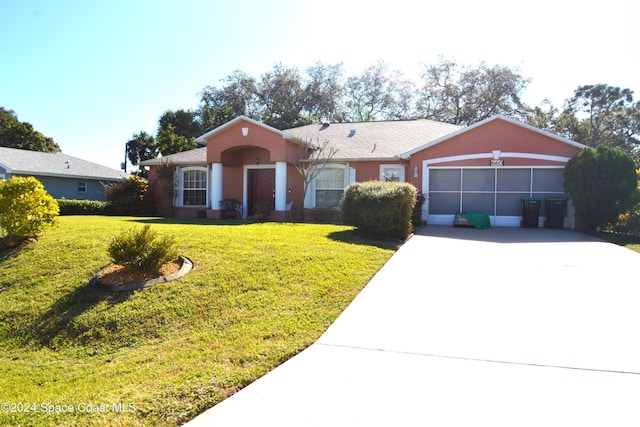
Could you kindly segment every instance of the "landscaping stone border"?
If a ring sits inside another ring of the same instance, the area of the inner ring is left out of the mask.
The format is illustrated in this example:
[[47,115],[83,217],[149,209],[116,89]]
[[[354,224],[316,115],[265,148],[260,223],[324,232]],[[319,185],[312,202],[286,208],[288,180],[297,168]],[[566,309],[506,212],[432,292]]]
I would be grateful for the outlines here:
[[100,275],[104,269],[102,269],[93,275],[91,277],[88,284],[91,287],[101,291],[114,292],[119,292],[128,291],[145,288],[158,284],[164,283],[176,280],[187,274],[193,267],[193,262],[189,259],[187,257],[179,256],[179,258],[182,263],[181,268],[175,273],[141,282],[118,286],[112,286],[106,285],[99,279]]

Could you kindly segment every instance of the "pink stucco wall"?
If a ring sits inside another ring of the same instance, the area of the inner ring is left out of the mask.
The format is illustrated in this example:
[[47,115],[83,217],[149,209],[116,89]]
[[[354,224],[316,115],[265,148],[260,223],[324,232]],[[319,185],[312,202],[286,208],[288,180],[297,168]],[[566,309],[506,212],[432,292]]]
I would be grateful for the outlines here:
[[[281,135],[250,122],[241,121],[223,130],[209,138],[207,142],[207,157],[208,163],[217,163],[225,161],[225,155],[230,161],[238,150],[249,148],[249,152],[245,155],[252,157],[250,163],[255,162],[255,154],[252,152],[263,148],[262,155],[268,153],[268,160],[272,163],[280,161],[296,162],[299,150],[298,144],[284,139]],[[247,136],[243,136],[242,128],[248,128]],[[262,163],[267,163],[266,159]]]
[[[416,164],[421,165],[422,160],[470,154],[490,153],[494,150],[499,150],[504,153],[511,152],[547,155],[572,158],[581,149],[546,135],[499,119],[497,119],[453,137],[413,155],[411,161],[412,166]],[[565,162],[537,159],[511,158],[508,166],[526,166],[563,165]],[[439,163],[439,166],[488,166],[486,158],[444,163]]]

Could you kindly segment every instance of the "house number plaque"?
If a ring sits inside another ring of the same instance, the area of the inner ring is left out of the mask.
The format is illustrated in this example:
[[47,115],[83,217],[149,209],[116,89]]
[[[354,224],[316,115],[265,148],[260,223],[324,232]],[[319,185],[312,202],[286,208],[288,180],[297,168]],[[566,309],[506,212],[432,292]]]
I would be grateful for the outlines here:
[[490,166],[504,166],[504,160],[500,159],[494,159],[490,160]]

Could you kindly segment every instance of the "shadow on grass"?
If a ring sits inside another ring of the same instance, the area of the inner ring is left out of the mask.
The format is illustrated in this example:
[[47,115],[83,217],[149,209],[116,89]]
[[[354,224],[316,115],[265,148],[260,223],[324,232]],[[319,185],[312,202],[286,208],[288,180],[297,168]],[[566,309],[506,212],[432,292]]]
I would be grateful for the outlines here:
[[30,331],[32,341],[39,345],[52,348],[56,348],[59,342],[64,342],[73,341],[86,331],[74,329],[72,323],[77,317],[90,310],[101,302],[106,301],[112,304],[116,304],[126,301],[134,292],[105,293],[95,290],[86,285],[81,285],[72,292],[64,296],[58,300],[32,324]]
[[328,238],[345,243],[373,246],[383,249],[396,250],[404,243],[398,239],[376,239],[360,234],[354,230],[344,230],[342,231],[332,232],[327,235]]
[[0,263],[4,263],[3,262],[13,258],[16,258],[24,248],[23,246],[2,246],[0,243]]
[[219,220],[199,218],[183,218],[161,217],[143,217],[139,218],[130,218],[125,221],[143,224],[167,224],[171,225],[175,224],[180,225],[203,225],[207,226],[220,225],[234,226],[241,225],[248,225],[263,222],[265,221],[243,220]]
[[34,238],[29,238],[22,240],[11,240],[7,237],[0,237],[0,263],[13,258],[17,257],[20,253],[33,245],[37,240]]

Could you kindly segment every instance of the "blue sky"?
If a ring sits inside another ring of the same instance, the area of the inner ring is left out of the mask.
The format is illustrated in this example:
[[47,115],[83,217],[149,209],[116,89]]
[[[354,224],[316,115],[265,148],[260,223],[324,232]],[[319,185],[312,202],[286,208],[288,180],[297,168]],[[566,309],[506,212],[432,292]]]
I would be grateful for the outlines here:
[[640,100],[640,58],[636,45],[640,39],[640,2],[633,0],[584,1],[542,0],[527,3],[501,0],[451,0],[438,2],[427,0],[325,0],[318,2],[295,0],[175,0],[55,0],[0,0],[0,106],[10,109],[61,146],[63,152],[114,168],[124,159],[124,143],[140,130],[155,134],[158,119],[165,110],[197,107],[200,91],[207,85],[220,85],[220,80],[238,69],[258,77],[278,63],[303,69],[317,61],[333,64],[342,62],[348,74],[357,74],[380,59],[418,81],[421,64],[436,62],[439,55],[473,65],[480,61],[518,68],[523,76],[533,78],[524,100],[534,105],[549,97],[559,108],[579,85],[601,83],[634,89],[636,100]]

